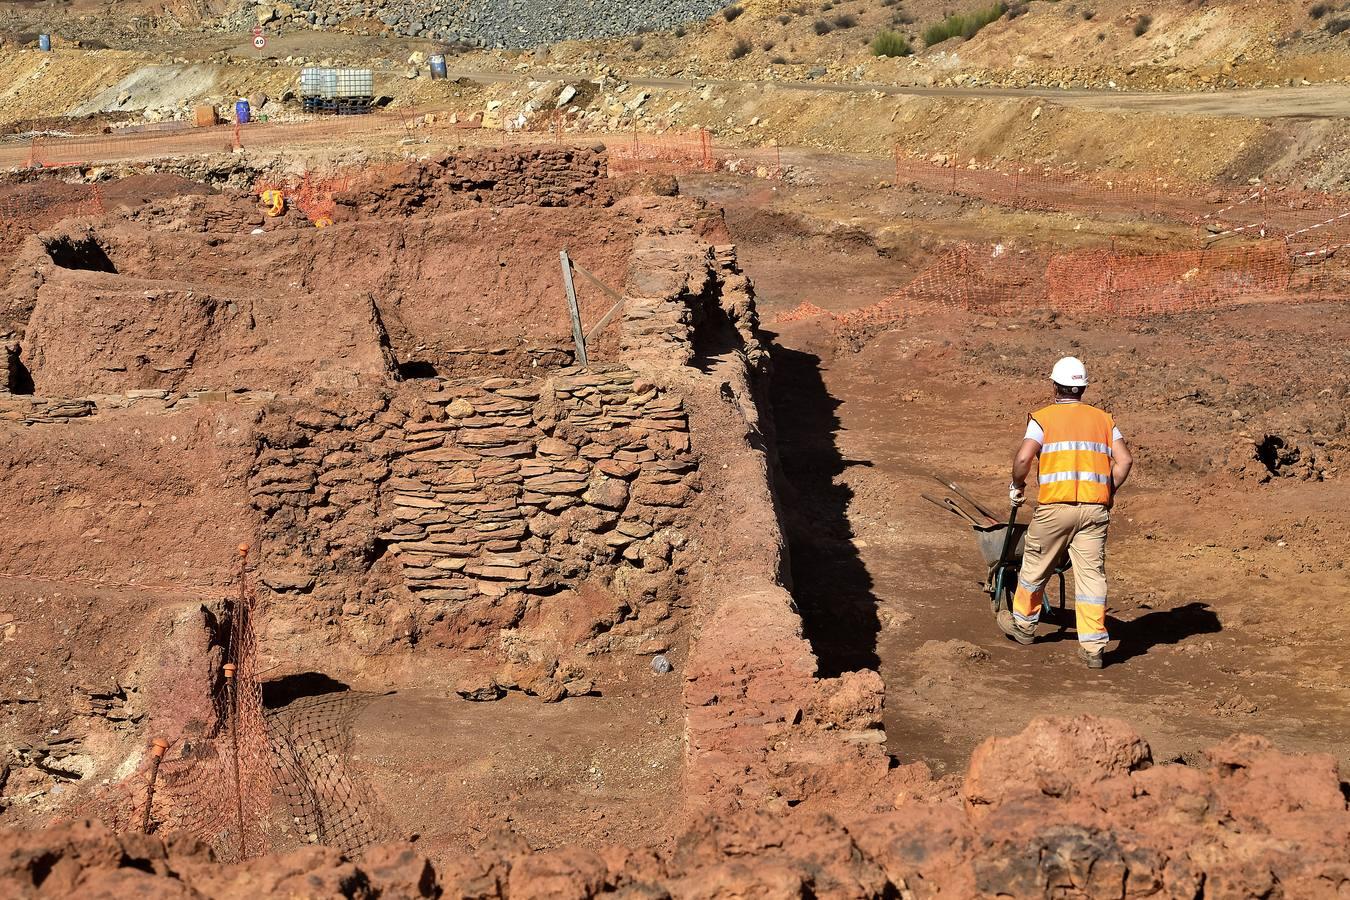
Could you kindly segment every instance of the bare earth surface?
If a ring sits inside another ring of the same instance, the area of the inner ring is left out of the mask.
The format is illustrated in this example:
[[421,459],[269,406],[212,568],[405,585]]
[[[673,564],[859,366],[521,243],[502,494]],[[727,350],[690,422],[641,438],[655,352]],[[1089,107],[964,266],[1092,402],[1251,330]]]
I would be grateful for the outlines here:
[[401,691],[375,698],[354,723],[353,763],[376,785],[376,797],[397,832],[419,834],[418,848],[438,862],[481,845],[487,836],[501,829],[513,829],[537,849],[575,843],[598,845],[613,843],[659,846],[672,837],[673,818],[654,814],[662,797],[673,798],[679,793],[682,773],[678,681],[653,675],[642,660],[634,660],[615,680],[619,690],[548,705],[516,694],[494,703],[471,703],[441,689]]
[[[1139,725],[1160,759],[1185,758],[1235,728],[1263,733],[1290,749],[1331,751],[1346,765],[1350,677],[1342,660],[1350,582],[1340,548],[1349,493],[1342,462],[1320,481],[1281,476],[1262,484],[1240,471],[1241,447],[1303,419],[1328,435],[1344,426],[1342,355],[1350,327],[1346,306],[1262,307],[1148,321],[1071,322],[919,316],[873,338],[860,352],[838,347],[818,318],[774,326],[774,318],[806,301],[839,312],[876,302],[912,276],[912,262],[884,245],[907,241],[896,233],[892,191],[857,199],[844,217],[848,186],[771,187],[715,181],[685,187],[721,201],[777,342],[774,401],[797,598],[827,671],[879,665],[887,684],[886,727],[890,749],[902,760],[924,759],[941,771],[958,771],[985,735],[1016,732],[1037,715],[1084,712],[1119,716]],[[986,574],[969,526],[921,499],[920,493],[943,495],[934,473],[956,480],[992,510],[1006,514],[1007,464],[1028,413],[1047,401],[1043,372],[1057,356],[1073,352],[1086,359],[1095,380],[1092,398],[1114,412],[1136,451],[1136,473],[1114,512],[1110,552],[1112,648],[1105,671],[1088,673],[1074,656],[1071,599],[1066,631],[1043,624],[1037,645],[1021,648],[998,633],[980,584]],[[951,198],[918,197],[911,207],[926,227],[974,238],[1007,233],[997,211],[953,208]]]

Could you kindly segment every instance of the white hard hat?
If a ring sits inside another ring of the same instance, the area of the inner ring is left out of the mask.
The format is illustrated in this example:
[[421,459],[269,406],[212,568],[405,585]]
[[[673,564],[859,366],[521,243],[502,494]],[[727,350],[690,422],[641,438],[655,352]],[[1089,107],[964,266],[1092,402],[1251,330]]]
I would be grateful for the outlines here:
[[1086,369],[1083,363],[1075,357],[1065,357],[1058,360],[1052,369],[1051,378],[1054,383],[1067,387],[1084,387],[1089,384]]

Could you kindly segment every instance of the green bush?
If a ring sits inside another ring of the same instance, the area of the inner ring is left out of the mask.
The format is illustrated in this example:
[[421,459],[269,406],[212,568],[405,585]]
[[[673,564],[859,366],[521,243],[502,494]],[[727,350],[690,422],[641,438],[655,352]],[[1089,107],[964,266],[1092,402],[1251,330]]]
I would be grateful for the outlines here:
[[822,36],[832,31],[833,27],[830,23],[824,20],[816,20],[813,24],[813,29],[816,35]]
[[858,24],[857,19],[854,15],[845,13],[836,16],[833,20],[833,24],[840,29],[847,29],[855,27]]
[[1007,11],[1007,6],[1000,2],[990,7],[968,14],[954,14],[924,30],[923,37],[925,46],[932,46],[959,35],[968,41],[984,27],[1002,17]]
[[744,10],[739,6],[734,5],[725,8],[722,12],[724,19],[728,22],[732,22],[742,14]]
[[1136,37],[1141,37],[1148,31],[1152,24],[1152,20],[1151,16],[1147,14],[1143,14],[1137,20],[1134,27],[1133,32]]
[[743,58],[753,49],[753,45],[746,39],[742,37],[737,40],[729,55],[731,60],[737,60]]
[[906,35],[884,29],[876,35],[870,45],[871,52],[874,56],[883,57],[905,57],[910,55],[914,52]]

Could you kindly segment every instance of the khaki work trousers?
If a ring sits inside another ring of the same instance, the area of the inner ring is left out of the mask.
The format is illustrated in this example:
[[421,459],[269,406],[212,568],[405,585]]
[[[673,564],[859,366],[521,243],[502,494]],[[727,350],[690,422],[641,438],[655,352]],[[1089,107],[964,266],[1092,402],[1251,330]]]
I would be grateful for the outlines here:
[[1039,620],[1047,581],[1066,551],[1071,559],[1075,591],[1076,629],[1080,645],[1093,654],[1104,650],[1109,639],[1105,622],[1107,583],[1105,571],[1105,554],[1110,512],[1106,505],[1079,503],[1051,503],[1038,506],[1026,534],[1024,554],[1013,604],[1014,621],[1018,629],[1033,634]]

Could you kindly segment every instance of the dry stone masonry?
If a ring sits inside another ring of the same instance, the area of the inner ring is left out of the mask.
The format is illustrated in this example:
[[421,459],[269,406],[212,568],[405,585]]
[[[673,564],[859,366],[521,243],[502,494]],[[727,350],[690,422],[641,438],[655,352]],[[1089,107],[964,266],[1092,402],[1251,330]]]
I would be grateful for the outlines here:
[[444,154],[424,163],[411,164],[367,186],[336,196],[338,221],[363,217],[436,213],[478,206],[589,207],[610,205],[614,199],[607,179],[607,156],[603,148],[545,147],[541,148],[489,149]]
[[[337,601],[325,605],[324,583],[357,578],[386,555],[397,562],[394,595],[412,597],[418,605],[393,619],[429,626],[468,605],[498,628],[514,625],[525,610],[521,595],[552,595],[598,576],[636,611],[644,602],[669,597],[675,555],[684,542],[684,513],[700,487],[682,400],[622,365],[589,369],[563,369],[538,381],[504,378],[423,381],[368,399],[365,406],[271,404],[260,424],[258,454],[249,486],[253,504],[263,518],[264,583],[278,593],[300,596],[318,592],[315,615],[336,617]],[[344,618],[378,614],[391,605],[371,595],[365,601],[346,599],[339,608]],[[480,644],[483,629],[460,629],[447,639],[454,643]]]

